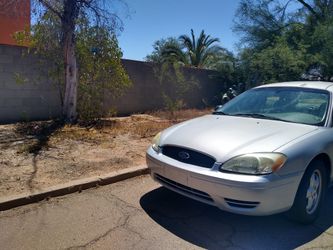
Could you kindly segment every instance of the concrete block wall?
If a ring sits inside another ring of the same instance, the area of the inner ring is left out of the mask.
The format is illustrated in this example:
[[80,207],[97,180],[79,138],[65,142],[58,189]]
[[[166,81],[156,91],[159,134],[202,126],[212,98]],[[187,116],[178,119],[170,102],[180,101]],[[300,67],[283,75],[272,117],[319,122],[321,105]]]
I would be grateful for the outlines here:
[[22,56],[22,52],[24,52],[25,48],[5,45],[0,45],[0,123],[4,123],[28,120],[40,120],[58,117],[61,115],[61,105],[59,92],[57,88],[47,76],[48,75],[42,73],[41,67],[47,67],[46,64],[42,65],[40,63],[34,56]]
[[[39,59],[32,55],[21,56],[25,48],[13,46],[0,45],[0,123],[4,123],[28,120],[43,120],[61,116],[61,102],[58,87],[47,77],[47,63],[41,64]],[[163,97],[163,93],[168,93],[172,96],[175,91],[175,82],[159,82],[154,72],[155,64],[144,62],[123,59],[122,63],[132,81],[132,86],[120,98],[112,98],[111,95],[106,95],[104,106],[106,111],[115,109],[119,115],[123,115],[161,109],[165,107]],[[194,77],[197,84],[186,93],[183,99],[187,108],[200,108],[205,107],[205,103],[211,103],[215,96],[220,93],[223,86],[222,83],[212,77],[216,72],[189,68],[185,68],[184,73],[185,77]]]
[[[133,86],[127,90],[123,96],[115,99],[107,96],[105,100],[105,106],[108,108],[116,108],[118,114],[141,113],[141,112],[162,109],[166,106],[165,105],[163,97],[163,93],[168,93],[171,97],[176,90],[175,87],[177,83],[167,81],[161,82],[159,80],[156,76],[154,70],[155,65],[151,63],[124,59],[122,61],[123,65],[132,81]],[[220,81],[213,77],[217,72],[206,70],[189,68],[185,68],[183,72],[185,78],[191,78],[195,79],[195,83],[185,94],[182,98],[187,108],[202,108],[206,106],[206,104],[214,105],[214,100],[218,94],[222,92],[223,85]]]

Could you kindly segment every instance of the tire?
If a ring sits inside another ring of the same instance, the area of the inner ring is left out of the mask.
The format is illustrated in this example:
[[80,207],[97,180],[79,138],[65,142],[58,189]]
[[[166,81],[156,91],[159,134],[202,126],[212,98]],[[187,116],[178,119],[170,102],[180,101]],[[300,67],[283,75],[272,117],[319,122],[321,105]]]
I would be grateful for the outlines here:
[[318,160],[311,163],[305,172],[300,184],[292,207],[289,212],[289,217],[292,219],[304,224],[309,224],[313,222],[318,216],[326,193],[327,185],[327,172],[323,162]]

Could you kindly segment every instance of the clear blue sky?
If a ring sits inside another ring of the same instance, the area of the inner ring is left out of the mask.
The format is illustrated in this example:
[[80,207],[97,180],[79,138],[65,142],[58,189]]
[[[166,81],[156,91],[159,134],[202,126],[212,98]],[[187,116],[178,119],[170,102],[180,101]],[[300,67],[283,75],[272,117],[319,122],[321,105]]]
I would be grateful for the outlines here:
[[230,50],[235,50],[235,44],[237,41],[237,35],[232,32],[233,21],[235,13],[239,0],[125,0],[129,8],[130,18],[122,17],[124,24],[124,30],[118,38],[120,46],[126,59],[143,60],[146,55],[152,52],[152,46],[154,41],[171,36],[177,37],[182,34],[190,34],[190,29],[193,28],[195,34],[199,34],[202,29],[208,34],[219,38],[222,46]]

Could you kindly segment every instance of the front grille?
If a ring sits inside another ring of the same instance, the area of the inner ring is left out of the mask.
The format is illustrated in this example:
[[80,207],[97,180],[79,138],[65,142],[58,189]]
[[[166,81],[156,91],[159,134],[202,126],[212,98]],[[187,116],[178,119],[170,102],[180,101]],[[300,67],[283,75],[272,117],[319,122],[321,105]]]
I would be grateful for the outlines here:
[[162,149],[162,154],[179,161],[185,163],[195,165],[206,168],[212,168],[216,160],[212,157],[202,153],[192,150],[180,147],[172,146],[163,146]]
[[173,188],[180,192],[196,198],[198,198],[201,200],[208,201],[209,203],[213,203],[213,199],[206,193],[201,191],[181,184],[176,182],[157,174],[155,174],[155,178],[159,181],[165,186],[168,187]]
[[226,201],[229,206],[238,208],[242,208],[249,209],[257,207],[260,203],[261,202],[245,201],[236,200],[232,199],[227,198],[223,199]]

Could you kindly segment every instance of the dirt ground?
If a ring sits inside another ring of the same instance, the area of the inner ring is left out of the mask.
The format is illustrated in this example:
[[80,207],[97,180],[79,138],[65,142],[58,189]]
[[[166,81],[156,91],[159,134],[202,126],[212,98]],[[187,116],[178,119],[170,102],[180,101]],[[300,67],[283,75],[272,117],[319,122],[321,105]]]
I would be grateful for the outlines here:
[[82,178],[101,175],[124,168],[145,164],[145,153],[154,135],[163,129],[179,122],[211,112],[211,110],[183,110],[172,114],[163,111],[126,117],[109,118],[88,124],[81,124],[69,126],[56,121],[52,121],[21,123],[6,125],[0,125],[0,197],[9,196],[22,193],[36,191],[51,186]]

